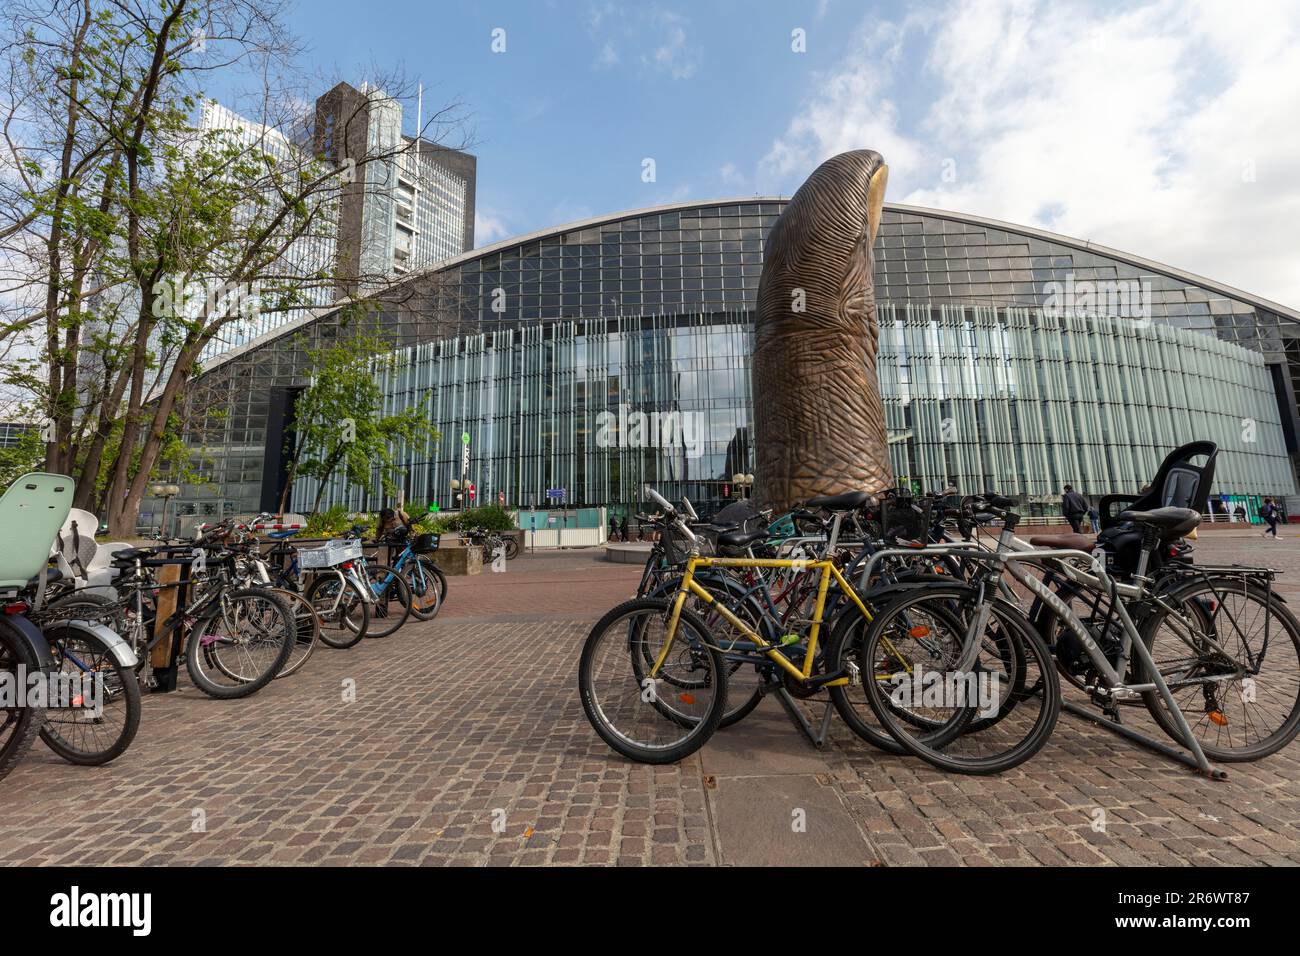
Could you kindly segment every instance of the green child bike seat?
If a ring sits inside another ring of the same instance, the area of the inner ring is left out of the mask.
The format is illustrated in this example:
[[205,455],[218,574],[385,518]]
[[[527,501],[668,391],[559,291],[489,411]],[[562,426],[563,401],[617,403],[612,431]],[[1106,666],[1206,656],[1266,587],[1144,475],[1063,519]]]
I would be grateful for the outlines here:
[[15,588],[25,586],[46,563],[56,537],[71,510],[74,488],[73,479],[62,475],[30,472],[15,481],[0,499],[0,588]]

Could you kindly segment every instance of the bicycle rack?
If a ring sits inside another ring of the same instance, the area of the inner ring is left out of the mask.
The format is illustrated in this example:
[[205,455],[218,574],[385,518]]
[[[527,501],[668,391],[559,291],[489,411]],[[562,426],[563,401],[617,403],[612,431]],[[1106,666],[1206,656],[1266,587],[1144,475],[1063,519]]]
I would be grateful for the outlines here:
[[1222,781],[1228,778],[1227,772],[1212,765],[1203,769],[1194,756],[1144,734],[1119,722],[1105,717],[1080,705],[1067,701],[1062,701],[1062,710],[1097,725],[1137,744],[1190,767],[1197,772],[1213,780]]
[[777,697],[791,720],[800,731],[808,738],[815,748],[820,749],[824,746],[830,728],[834,704],[828,699],[818,727],[815,731],[811,723],[797,705],[797,701],[783,685],[776,688]]

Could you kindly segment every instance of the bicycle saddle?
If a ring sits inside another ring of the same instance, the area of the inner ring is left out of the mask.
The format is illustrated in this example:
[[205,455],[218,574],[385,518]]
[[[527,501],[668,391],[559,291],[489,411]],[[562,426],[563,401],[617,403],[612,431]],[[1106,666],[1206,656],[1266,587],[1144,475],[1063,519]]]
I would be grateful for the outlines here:
[[286,529],[282,530],[268,532],[268,537],[275,540],[283,540],[294,536],[298,534],[300,529]]
[[860,491],[850,491],[834,495],[812,497],[803,504],[806,509],[825,509],[831,511],[846,511],[861,508],[872,498],[869,493]]
[[759,541],[766,540],[769,536],[768,532],[762,529],[748,532],[740,531],[726,531],[718,535],[717,540],[718,545],[722,547],[738,547],[742,548]]
[[124,548],[114,552],[113,557],[114,561],[133,561],[152,557],[156,555],[156,550],[151,548]]
[[[46,571],[46,584],[48,585],[57,582],[63,578],[63,573],[58,567],[49,567]],[[28,589],[34,589],[38,587],[40,582],[39,573],[31,578],[27,583]]]
[[1167,541],[1184,536],[1201,523],[1201,515],[1193,509],[1174,507],[1163,507],[1145,511],[1129,510],[1121,512],[1117,519],[1146,525],[1159,530],[1161,539]]

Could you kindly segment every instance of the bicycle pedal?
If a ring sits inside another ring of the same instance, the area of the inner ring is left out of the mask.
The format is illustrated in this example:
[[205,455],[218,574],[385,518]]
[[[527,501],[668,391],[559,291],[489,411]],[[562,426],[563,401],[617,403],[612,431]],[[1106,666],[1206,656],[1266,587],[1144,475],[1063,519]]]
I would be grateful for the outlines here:
[[848,672],[849,686],[860,686],[862,682],[859,667],[856,662],[850,661],[845,662],[845,668]]

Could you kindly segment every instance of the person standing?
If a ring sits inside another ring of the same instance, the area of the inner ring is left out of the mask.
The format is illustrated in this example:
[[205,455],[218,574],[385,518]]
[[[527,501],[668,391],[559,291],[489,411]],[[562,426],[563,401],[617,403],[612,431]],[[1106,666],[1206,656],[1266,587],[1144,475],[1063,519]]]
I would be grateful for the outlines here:
[[1083,519],[1089,509],[1089,505],[1082,495],[1075,491],[1071,485],[1065,484],[1062,498],[1062,512],[1069,523],[1074,533],[1080,533]]
[[611,541],[616,541],[618,537],[618,530],[617,521],[615,517],[611,515],[609,522],[609,530],[608,539]]
[[1279,510],[1271,497],[1264,497],[1260,511],[1260,515],[1268,526],[1266,530],[1261,533],[1261,537],[1265,537],[1271,534],[1275,541],[1278,537],[1277,532],[1277,528],[1279,521]]
[[629,542],[628,527],[628,521],[626,515],[621,519],[620,526],[621,541],[625,542]]
[[1100,516],[1097,508],[1094,506],[1088,509],[1087,516],[1090,522],[1093,535],[1097,534],[1101,531],[1100,524]]

